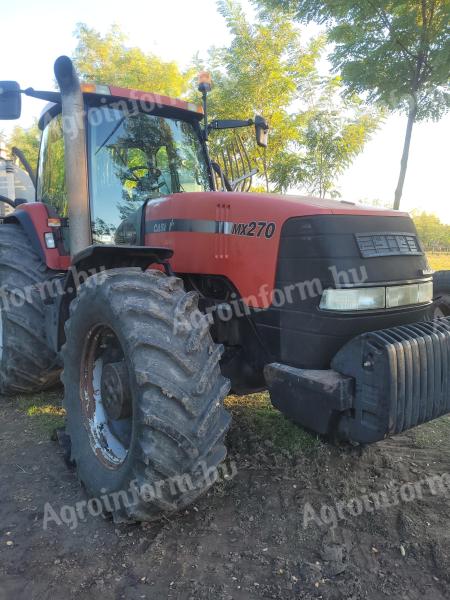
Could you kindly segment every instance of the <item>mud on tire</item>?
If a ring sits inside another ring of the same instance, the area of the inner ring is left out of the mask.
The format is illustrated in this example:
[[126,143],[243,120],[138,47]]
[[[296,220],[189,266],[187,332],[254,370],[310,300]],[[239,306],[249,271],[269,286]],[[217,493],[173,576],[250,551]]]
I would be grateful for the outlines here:
[[[207,319],[197,310],[197,296],[194,292],[185,293],[180,279],[166,276],[160,272],[128,268],[110,270],[93,276],[79,288],[79,294],[70,306],[70,317],[66,325],[66,342],[63,348],[65,398],[64,403],[67,414],[67,432],[71,439],[72,459],[76,465],[79,478],[90,496],[109,499],[102,506],[117,520],[155,520],[165,513],[179,510],[191,503],[213,483],[204,473],[218,466],[226,456],[224,437],[231,421],[222,401],[229,391],[229,382],[221,375],[219,365],[222,348],[212,342]],[[121,411],[129,416],[112,419],[103,408],[110,402],[109,393],[117,399],[117,387],[103,388],[107,364],[125,365],[131,394],[130,411]],[[104,341],[97,342],[97,350],[89,350],[96,336]],[[139,490],[140,494],[128,494],[129,489]],[[121,501],[118,505],[111,501],[112,497]],[[100,363],[102,372],[94,374]],[[189,326],[193,318],[197,327]],[[181,485],[167,484],[179,480]],[[128,496],[123,506],[124,491]]]
[[55,367],[56,355],[48,346],[46,341],[44,309],[41,286],[50,280],[55,275],[46,266],[34,250],[21,226],[14,224],[1,224],[0,230],[0,393],[4,395],[38,392],[58,383],[60,370]]

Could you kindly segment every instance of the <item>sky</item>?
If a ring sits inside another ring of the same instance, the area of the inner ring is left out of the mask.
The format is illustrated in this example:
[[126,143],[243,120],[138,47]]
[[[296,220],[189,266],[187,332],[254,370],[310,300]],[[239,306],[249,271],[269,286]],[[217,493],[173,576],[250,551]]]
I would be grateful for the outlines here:
[[[73,34],[76,24],[81,21],[103,33],[115,22],[128,35],[129,44],[157,54],[166,60],[175,60],[186,66],[194,54],[205,55],[210,45],[224,46],[231,40],[223,19],[218,13],[215,0],[150,0],[127,3],[120,0],[22,0],[15,2],[0,1],[1,28],[0,73],[1,80],[17,80],[23,88],[53,89],[53,62],[61,54],[71,55],[76,44]],[[429,122],[417,123],[414,128],[410,158],[401,207],[405,210],[419,209],[438,214],[442,221],[450,224],[450,114],[437,123]],[[392,202],[397,181],[406,120],[403,115],[394,114],[388,118],[367,144],[364,150],[339,180],[338,187],[342,198],[351,201],[376,200],[384,204]],[[0,126],[6,132],[16,123],[27,127],[40,114],[43,102],[24,97],[21,121]],[[254,14],[250,0],[240,0],[250,17]]]

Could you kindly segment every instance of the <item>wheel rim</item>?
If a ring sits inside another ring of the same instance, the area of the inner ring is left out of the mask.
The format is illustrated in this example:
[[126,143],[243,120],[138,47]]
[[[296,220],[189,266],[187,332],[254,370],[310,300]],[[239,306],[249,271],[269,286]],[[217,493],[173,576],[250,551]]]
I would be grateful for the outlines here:
[[108,325],[99,324],[91,328],[87,335],[82,354],[80,380],[80,398],[82,406],[83,423],[88,433],[92,450],[99,460],[108,468],[115,469],[119,467],[125,462],[130,448],[133,416],[131,396],[129,391],[128,372],[122,347],[117,336]]

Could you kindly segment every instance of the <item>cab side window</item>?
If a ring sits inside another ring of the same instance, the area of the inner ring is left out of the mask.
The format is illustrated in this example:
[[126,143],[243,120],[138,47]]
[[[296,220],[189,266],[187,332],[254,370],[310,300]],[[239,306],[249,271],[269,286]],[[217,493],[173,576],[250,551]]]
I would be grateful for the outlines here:
[[46,127],[43,132],[40,150],[38,178],[37,200],[42,202],[54,208],[60,217],[68,217],[68,202],[65,178],[64,145],[61,115],[57,115]]

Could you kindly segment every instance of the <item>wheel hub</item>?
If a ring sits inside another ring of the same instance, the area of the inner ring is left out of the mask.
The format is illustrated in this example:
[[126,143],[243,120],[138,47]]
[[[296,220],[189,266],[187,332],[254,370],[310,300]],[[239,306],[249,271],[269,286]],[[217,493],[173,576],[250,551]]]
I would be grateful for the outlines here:
[[101,395],[104,408],[109,418],[115,420],[125,419],[130,417],[132,413],[132,407],[128,373],[125,361],[113,363],[108,363],[103,367],[101,379]]
[[119,468],[126,459],[131,443],[133,420],[133,406],[125,357],[120,341],[112,328],[104,324],[94,324],[87,334],[82,353],[80,365],[80,397],[83,413],[83,423],[89,435],[89,439],[92,450],[96,456],[107,468],[114,469]]

